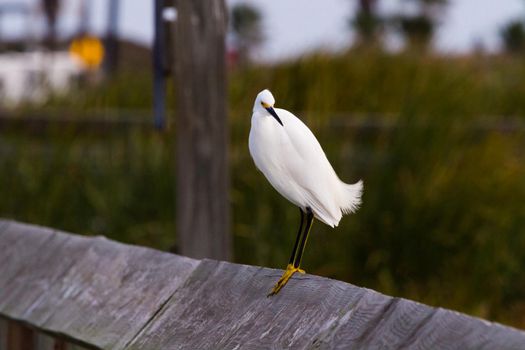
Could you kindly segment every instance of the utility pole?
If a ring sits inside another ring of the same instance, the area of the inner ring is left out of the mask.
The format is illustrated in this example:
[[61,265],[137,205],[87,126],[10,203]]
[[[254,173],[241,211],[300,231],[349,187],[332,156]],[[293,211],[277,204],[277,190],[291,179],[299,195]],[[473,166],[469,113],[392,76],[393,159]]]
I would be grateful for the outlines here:
[[46,46],[52,50],[56,50],[56,30],[57,18],[60,5],[59,0],[43,0],[42,5],[47,22]]
[[229,179],[227,157],[228,138],[227,117],[227,92],[225,38],[227,26],[227,12],[224,0],[177,0],[176,4],[177,16],[174,31],[176,107],[176,152],[177,234],[178,244],[181,254],[196,258],[211,258],[225,260],[231,259],[232,251],[232,243],[230,231],[229,188]]
[[153,103],[154,121],[154,125],[157,130],[163,130],[166,125],[165,111],[166,89],[166,83],[167,79],[172,73],[172,66],[173,61],[172,46],[173,22],[176,18],[166,18],[165,13],[169,10],[174,11],[173,1],[167,0],[154,0],[154,37],[152,53],[153,71],[153,94],[154,98]]
[[107,29],[105,39],[105,55],[104,70],[107,75],[111,75],[115,73],[118,67],[119,53],[118,30],[119,14],[120,4],[120,0],[108,0],[108,10]]

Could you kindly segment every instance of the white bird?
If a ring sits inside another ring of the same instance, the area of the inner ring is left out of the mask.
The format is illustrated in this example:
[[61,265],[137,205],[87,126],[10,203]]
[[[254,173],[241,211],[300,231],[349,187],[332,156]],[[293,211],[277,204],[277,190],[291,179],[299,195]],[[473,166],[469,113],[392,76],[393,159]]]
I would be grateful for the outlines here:
[[[301,260],[306,242],[314,217],[332,227],[337,226],[343,214],[355,212],[360,204],[363,185],[361,180],[354,184],[347,184],[341,181],[333,169],[318,141],[308,127],[299,119],[287,110],[274,108],[275,100],[270,90],[263,90],[257,96],[254,103],[249,140],[249,150],[256,166],[279,193],[299,208],[301,213],[301,222],[290,260],[286,270],[269,295],[274,295],[285,285],[295,272],[304,273],[300,266]],[[306,214],[306,225],[304,218]]]

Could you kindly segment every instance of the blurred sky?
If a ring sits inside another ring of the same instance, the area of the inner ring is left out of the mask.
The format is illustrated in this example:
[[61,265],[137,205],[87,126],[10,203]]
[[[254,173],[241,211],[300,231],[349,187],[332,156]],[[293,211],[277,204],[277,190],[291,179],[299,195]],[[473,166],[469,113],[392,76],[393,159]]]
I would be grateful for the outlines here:
[[[229,5],[242,2],[251,3],[263,13],[263,26],[266,42],[259,52],[259,58],[263,60],[273,60],[295,56],[310,50],[321,48],[336,50],[343,48],[351,42],[352,37],[347,28],[348,19],[354,10],[357,0],[226,0]],[[476,43],[491,51],[499,48],[499,29],[509,20],[519,18],[525,19],[525,0],[451,0],[442,18],[442,22],[434,44],[441,52],[459,53],[468,52]],[[118,30],[123,37],[143,43],[150,43],[152,38],[153,22],[153,0],[121,0],[121,15]],[[20,16],[11,16],[3,19],[0,25],[0,34],[6,36],[15,36],[41,32],[44,22],[33,19],[24,21]],[[62,33],[71,32],[77,25],[80,0],[63,0],[62,14],[59,25]],[[104,31],[107,19],[107,0],[89,0],[92,4],[90,19],[91,27],[96,34]],[[381,13],[392,14],[401,11],[410,11],[410,1],[402,0],[379,0]],[[38,10],[39,0],[0,0],[0,5],[10,3],[26,3],[35,14]],[[388,39],[388,46],[395,48],[399,43],[395,36]]]

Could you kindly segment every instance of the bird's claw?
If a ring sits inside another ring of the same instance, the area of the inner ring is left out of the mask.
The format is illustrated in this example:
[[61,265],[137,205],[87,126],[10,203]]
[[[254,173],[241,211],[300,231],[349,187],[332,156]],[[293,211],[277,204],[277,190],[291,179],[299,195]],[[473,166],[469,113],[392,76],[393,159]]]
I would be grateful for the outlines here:
[[298,268],[300,267],[295,267],[291,264],[289,264],[281,277],[275,285],[272,290],[267,296],[268,297],[272,296],[278,293],[287,283],[294,273],[299,272],[297,273],[305,274],[305,270]]

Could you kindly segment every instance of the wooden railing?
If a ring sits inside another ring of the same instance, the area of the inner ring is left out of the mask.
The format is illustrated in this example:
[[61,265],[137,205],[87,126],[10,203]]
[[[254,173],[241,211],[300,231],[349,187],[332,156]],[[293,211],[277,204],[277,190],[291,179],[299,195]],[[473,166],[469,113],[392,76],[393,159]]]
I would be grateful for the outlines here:
[[287,348],[308,349],[360,349],[365,348],[406,349],[525,349],[525,332],[441,308],[434,308],[401,298],[395,298],[342,282],[306,274],[294,277],[278,295],[268,298],[266,294],[281,274],[279,270],[208,260],[195,260],[142,247],[121,244],[102,237],[90,238],[61,232],[51,229],[9,221],[0,220],[0,349],[68,349],[283,349]]

